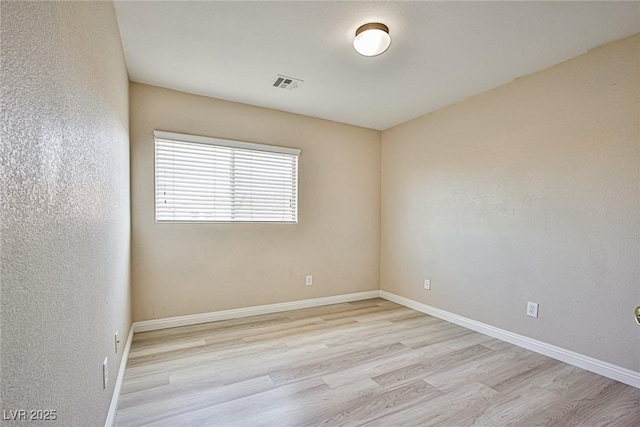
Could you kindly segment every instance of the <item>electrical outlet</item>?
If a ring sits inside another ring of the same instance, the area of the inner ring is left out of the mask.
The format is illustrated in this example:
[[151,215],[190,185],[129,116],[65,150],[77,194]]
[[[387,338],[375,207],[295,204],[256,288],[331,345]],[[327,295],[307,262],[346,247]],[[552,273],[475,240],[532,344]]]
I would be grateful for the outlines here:
[[431,282],[430,284],[430,279],[424,279],[424,289],[426,290],[430,290]]
[[538,316],[538,303],[530,302],[528,302],[527,305],[527,315],[533,317],[537,318]]
[[310,286],[313,285],[313,279],[311,275],[307,275],[306,278],[306,286]]
[[114,342],[115,348],[115,353],[118,354],[119,348],[119,344],[120,342],[118,336],[118,331],[116,331],[115,334]]
[[103,368],[102,366],[103,374],[103,389],[106,389],[108,384],[108,357],[106,357],[103,363]]

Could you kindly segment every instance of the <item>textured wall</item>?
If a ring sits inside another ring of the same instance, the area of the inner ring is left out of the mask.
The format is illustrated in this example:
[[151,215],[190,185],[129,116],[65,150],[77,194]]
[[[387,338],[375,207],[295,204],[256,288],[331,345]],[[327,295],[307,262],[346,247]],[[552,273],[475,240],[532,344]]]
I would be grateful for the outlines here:
[[[464,316],[622,366],[640,372],[640,328],[633,322],[633,309],[640,301],[640,34],[596,49],[582,56],[383,132],[382,152],[381,289],[386,290]],[[525,316],[527,300],[540,303],[539,319]],[[432,279],[432,291],[422,291],[422,278]]]
[[[130,325],[129,253],[130,229],[128,115],[128,80],[113,5],[109,2],[1,2],[2,143],[0,153],[2,169],[1,240],[1,410],[51,409],[57,411],[57,422],[15,422],[16,425],[104,426],[122,353],[115,355],[113,333],[118,329],[124,345]],[[107,355],[110,361],[110,385],[105,391],[102,386],[102,362]]]
[[[372,290],[378,289],[379,279],[380,133],[372,130],[133,83],[130,89],[132,164],[132,271],[134,320],[144,320]],[[299,163],[299,223],[295,225],[263,224],[171,224],[154,222],[154,129],[171,131],[301,148],[302,152]],[[314,286],[305,287],[306,274],[314,275]]]

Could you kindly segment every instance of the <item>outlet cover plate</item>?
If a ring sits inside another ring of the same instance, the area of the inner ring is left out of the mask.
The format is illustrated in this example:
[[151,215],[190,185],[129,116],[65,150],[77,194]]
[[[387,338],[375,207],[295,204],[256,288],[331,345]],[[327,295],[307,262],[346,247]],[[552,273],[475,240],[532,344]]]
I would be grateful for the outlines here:
[[313,279],[311,275],[307,275],[306,278],[306,286],[310,286],[313,285]]
[[430,284],[430,279],[424,279],[424,289],[426,290],[430,290],[431,282]]
[[530,302],[528,302],[527,305],[527,315],[532,317],[537,318],[538,316],[538,303]]

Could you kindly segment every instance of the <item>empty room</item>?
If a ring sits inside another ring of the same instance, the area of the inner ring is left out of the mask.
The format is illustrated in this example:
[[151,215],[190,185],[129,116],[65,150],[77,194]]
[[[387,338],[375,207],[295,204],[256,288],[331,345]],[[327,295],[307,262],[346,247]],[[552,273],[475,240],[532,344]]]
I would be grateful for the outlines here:
[[319,426],[640,426],[640,2],[261,1],[1,1],[0,292],[0,424],[4,426]]

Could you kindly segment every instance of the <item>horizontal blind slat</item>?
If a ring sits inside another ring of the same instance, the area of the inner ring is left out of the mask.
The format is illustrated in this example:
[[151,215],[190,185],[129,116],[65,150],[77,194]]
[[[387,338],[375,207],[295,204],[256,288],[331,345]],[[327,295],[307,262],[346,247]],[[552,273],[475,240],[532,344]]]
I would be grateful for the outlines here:
[[[287,188],[293,191],[296,187],[292,185],[274,185],[251,182],[244,183],[246,182],[237,181],[235,185],[219,186],[221,191],[224,188],[229,188],[237,190],[245,190],[249,192],[266,192],[270,193],[277,192],[284,192],[283,190]],[[168,191],[172,188],[188,188],[190,184],[198,184],[197,180],[193,179],[189,181],[186,180],[176,185],[166,184],[160,183],[161,186],[166,185]],[[208,187],[217,192],[216,186],[213,184]],[[202,186],[198,188],[206,188]]]
[[207,152],[234,153],[238,155],[250,156],[276,159],[283,158],[297,158],[297,154],[281,153],[276,153],[261,151],[256,151],[248,149],[221,146],[210,144],[202,144],[185,142],[162,140],[156,140],[156,146],[159,150],[172,151],[195,152],[203,153]]
[[217,180],[225,181],[233,178],[237,179],[259,181],[259,180],[270,181],[283,181],[285,182],[292,181],[292,177],[287,175],[279,174],[259,173],[257,172],[253,174],[249,173],[238,173],[230,177],[222,172],[218,171],[205,171],[180,169],[172,172],[165,170],[159,170],[156,175],[161,178],[166,178],[174,181],[182,178],[187,179],[194,177],[196,177],[200,180],[210,181],[213,182]]
[[197,163],[207,163],[228,164],[233,160],[237,164],[248,164],[267,167],[289,167],[294,163],[294,159],[275,159],[253,158],[247,158],[219,153],[186,153],[162,151],[156,152],[156,160],[166,163],[185,161]]

